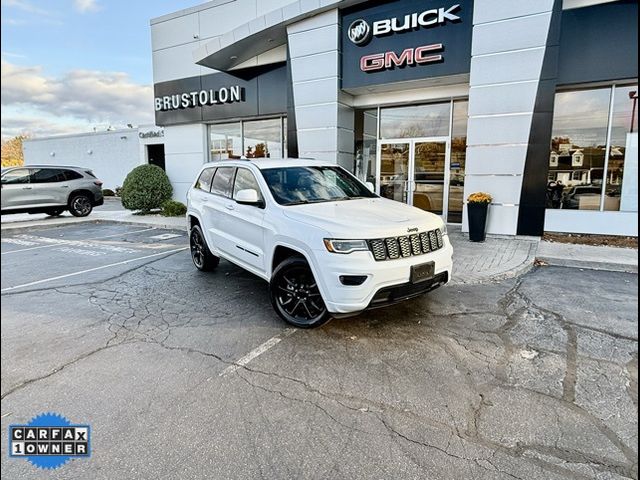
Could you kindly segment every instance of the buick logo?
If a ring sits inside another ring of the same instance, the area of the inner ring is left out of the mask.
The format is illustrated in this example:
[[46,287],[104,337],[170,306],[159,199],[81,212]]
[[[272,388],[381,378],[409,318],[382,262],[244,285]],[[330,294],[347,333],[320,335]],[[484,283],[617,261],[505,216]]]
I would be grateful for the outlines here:
[[359,45],[366,43],[370,39],[371,29],[369,25],[366,21],[362,19],[358,19],[351,23],[348,29],[347,33],[349,38],[354,44]]

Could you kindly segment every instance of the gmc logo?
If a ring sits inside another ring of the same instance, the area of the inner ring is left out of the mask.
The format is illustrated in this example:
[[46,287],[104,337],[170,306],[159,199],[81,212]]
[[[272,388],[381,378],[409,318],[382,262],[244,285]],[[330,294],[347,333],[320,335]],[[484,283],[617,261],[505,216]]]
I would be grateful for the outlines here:
[[443,45],[440,43],[413,48],[407,48],[399,55],[392,51],[390,52],[379,53],[363,56],[360,60],[360,69],[365,72],[369,72],[407,66],[439,62],[443,60],[442,54],[432,54],[443,50]]

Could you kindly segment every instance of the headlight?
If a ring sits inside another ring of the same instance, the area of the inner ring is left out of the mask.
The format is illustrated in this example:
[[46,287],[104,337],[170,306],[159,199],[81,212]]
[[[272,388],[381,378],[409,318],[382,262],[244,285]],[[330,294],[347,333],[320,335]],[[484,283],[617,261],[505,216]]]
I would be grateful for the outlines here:
[[347,254],[356,251],[369,251],[368,246],[366,240],[346,240],[328,239],[324,239],[324,244],[328,251],[334,253]]

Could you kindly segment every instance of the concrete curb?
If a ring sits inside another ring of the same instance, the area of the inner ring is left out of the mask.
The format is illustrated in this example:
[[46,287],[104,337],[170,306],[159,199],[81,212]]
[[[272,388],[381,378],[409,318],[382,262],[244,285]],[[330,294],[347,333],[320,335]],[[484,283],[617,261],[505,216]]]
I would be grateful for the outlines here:
[[562,258],[540,255],[536,257],[536,261],[540,261],[544,262],[550,266],[556,266],[574,268],[593,270],[610,271],[615,272],[638,273],[638,266],[633,264],[611,262],[582,260],[571,258]]
[[4,233],[17,233],[35,228],[54,228],[67,225],[90,224],[98,224],[102,223],[109,224],[116,224],[143,227],[152,227],[169,230],[180,231],[186,230],[186,221],[183,227],[166,223],[139,222],[126,220],[112,219],[99,219],[95,218],[91,219],[87,218],[85,219],[78,219],[73,221],[51,222],[37,222],[39,223],[23,222],[29,225],[19,223],[3,226],[1,230]]

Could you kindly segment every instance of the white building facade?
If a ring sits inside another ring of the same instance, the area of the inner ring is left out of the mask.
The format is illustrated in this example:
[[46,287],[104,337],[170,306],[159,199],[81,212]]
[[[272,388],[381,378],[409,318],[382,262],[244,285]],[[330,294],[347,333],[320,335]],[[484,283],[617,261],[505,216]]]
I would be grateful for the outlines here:
[[309,157],[336,162],[364,180],[373,181],[379,194],[440,214],[448,222],[466,224],[465,200],[470,193],[484,190],[493,196],[487,224],[489,233],[539,235],[546,231],[637,235],[637,114],[638,54],[636,1],[550,0],[482,0],[365,2],[352,0],[215,0],[151,20],[156,123],[164,128],[165,164],[177,199],[183,201],[198,169],[206,162],[235,157]]
[[93,132],[32,139],[28,139],[23,142],[23,149],[25,164],[73,165],[89,168],[104,182],[103,188],[114,189],[121,186],[127,174],[136,166],[147,163],[155,164],[164,169],[164,128],[153,126],[139,126],[141,127],[99,132]]

